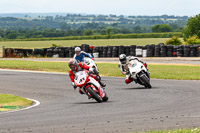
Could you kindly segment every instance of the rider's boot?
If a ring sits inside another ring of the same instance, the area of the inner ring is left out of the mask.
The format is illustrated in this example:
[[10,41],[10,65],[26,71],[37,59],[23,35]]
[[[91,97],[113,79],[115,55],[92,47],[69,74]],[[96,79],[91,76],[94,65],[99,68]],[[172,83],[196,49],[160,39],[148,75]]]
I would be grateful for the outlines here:
[[102,87],[106,87],[106,84],[104,83],[100,80],[99,82]]
[[79,88],[79,93],[81,94],[85,94],[80,90]]
[[125,83],[128,84],[132,82],[134,80],[130,78],[129,79],[125,79]]
[[147,63],[143,63],[146,69],[147,69]]

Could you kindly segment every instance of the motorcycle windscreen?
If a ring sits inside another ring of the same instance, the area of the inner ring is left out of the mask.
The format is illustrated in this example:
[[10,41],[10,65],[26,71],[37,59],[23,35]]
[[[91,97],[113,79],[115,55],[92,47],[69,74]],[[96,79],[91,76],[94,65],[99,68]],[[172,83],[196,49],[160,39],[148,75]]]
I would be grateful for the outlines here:
[[86,78],[87,80],[86,75],[84,71],[79,71],[81,72],[77,72],[75,76],[75,84],[80,85],[81,85],[85,84]]
[[138,61],[136,60],[132,60],[128,63],[130,64],[127,66],[132,68],[137,66]]

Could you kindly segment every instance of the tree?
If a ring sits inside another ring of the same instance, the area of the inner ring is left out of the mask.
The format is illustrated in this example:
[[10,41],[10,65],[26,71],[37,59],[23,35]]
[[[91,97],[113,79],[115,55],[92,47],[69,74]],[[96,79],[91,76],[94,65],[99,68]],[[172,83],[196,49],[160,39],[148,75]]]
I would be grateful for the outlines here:
[[194,17],[189,18],[189,21],[188,19],[187,24],[183,31],[183,35],[184,39],[185,40],[190,37],[194,35],[197,35],[200,39],[200,14],[199,14]]
[[193,35],[193,36],[187,39],[186,44],[200,44],[200,40],[198,36],[197,35]]
[[106,31],[107,35],[110,36],[112,32],[112,28],[107,28]]
[[164,32],[171,32],[172,30],[172,28],[167,24],[158,24],[152,27],[152,32],[159,32],[157,33]]
[[17,38],[17,34],[13,32],[14,33],[9,33],[7,36],[8,39],[16,39]]
[[85,30],[83,34],[86,35],[93,35],[93,31],[91,30]]
[[173,37],[165,42],[165,44],[176,45],[181,45],[182,43],[180,39],[178,38],[180,37],[174,36]]

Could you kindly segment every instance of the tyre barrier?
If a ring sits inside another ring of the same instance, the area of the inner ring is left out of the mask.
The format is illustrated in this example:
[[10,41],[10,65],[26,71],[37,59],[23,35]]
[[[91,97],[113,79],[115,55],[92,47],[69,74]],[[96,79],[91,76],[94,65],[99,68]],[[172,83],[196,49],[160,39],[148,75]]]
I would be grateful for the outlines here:
[[[109,58],[113,57],[117,57],[121,54],[126,54],[127,56],[148,57],[200,57],[200,45],[181,45],[177,46],[169,45],[165,45],[162,43],[156,45],[152,44],[144,46],[135,46],[137,45],[126,46],[120,45],[122,46],[91,46],[87,44],[83,44],[80,46],[82,50],[93,55],[93,53],[97,53],[94,55],[98,55],[97,57],[101,58],[104,57],[109,57]],[[39,49],[20,49],[6,48],[5,51],[5,57],[28,57],[32,56],[41,57],[55,57],[66,58],[70,58],[74,56],[75,52],[74,50],[76,46],[72,46],[74,47],[54,47]]]

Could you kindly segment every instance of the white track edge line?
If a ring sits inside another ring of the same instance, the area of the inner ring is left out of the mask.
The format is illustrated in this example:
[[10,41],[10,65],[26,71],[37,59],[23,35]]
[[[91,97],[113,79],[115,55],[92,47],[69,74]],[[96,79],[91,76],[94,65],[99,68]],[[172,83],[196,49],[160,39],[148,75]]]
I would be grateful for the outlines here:
[[40,102],[36,100],[28,98],[25,99],[30,100],[34,102],[36,104],[33,105],[22,109],[10,111],[2,112],[1,111],[0,115],[3,114],[15,112],[26,110],[27,110],[40,105]]

